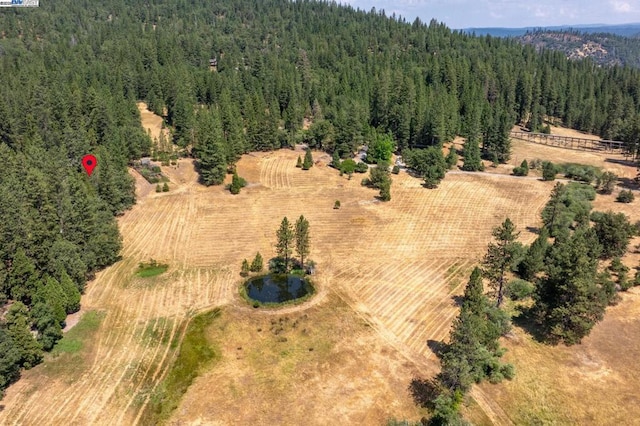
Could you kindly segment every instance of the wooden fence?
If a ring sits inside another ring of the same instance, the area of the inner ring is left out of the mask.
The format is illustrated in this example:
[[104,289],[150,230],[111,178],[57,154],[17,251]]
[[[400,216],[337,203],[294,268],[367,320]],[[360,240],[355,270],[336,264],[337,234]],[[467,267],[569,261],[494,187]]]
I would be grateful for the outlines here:
[[605,140],[591,139],[547,134],[543,133],[533,133],[529,132],[511,131],[510,137],[526,141],[550,146],[587,151],[601,151],[624,154],[626,153],[625,147],[625,143],[621,141]]

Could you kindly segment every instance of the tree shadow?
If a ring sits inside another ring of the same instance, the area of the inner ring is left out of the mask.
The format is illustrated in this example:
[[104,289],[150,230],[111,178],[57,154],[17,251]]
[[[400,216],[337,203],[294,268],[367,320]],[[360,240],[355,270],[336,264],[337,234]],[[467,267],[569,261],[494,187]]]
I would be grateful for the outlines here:
[[637,163],[638,162],[628,159],[623,159],[625,160],[613,158],[607,158],[603,161],[610,163],[616,164],[633,167],[636,167]]
[[545,336],[541,327],[536,323],[532,308],[519,306],[517,309],[520,313],[512,318],[513,324],[517,326],[525,331],[536,341],[540,343],[547,343]]
[[533,233],[537,235],[539,235],[540,231],[540,228],[538,227],[527,226],[526,229],[529,232]]
[[454,295],[450,298],[453,300],[456,307],[461,307],[464,300],[464,296],[460,295]]
[[439,387],[435,379],[429,379],[413,378],[410,383],[409,387],[409,391],[416,405],[426,408],[433,409],[435,400],[439,394]]
[[637,190],[640,189],[640,184],[635,179],[623,177],[619,177],[617,183],[618,185],[626,189],[633,189]]
[[431,340],[433,339],[428,339],[427,341],[427,345],[432,352],[439,358],[441,358],[444,350],[446,349],[447,345],[441,341]]

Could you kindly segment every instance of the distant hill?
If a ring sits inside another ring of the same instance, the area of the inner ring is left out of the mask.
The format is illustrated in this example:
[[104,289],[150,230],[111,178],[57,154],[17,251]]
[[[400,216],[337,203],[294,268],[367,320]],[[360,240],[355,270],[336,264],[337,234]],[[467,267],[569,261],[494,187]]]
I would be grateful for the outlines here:
[[488,35],[499,37],[516,37],[525,35],[527,33],[542,31],[548,31],[563,32],[568,31],[572,32],[576,30],[582,33],[587,33],[591,34],[598,33],[604,33],[613,34],[626,37],[637,37],[640,33],[640,23],[629,23],[631,24],[611,25],[600,24],[578,25],[571,26],[569,25],[561,26],[539,27],[509,28],[502,28],[498,27],[488,28],[468,28],[460,30],[467,33],[473,33],[479,36]]
[[625,65],[640,68],[640,39],[604,33],[589,33],[574,31],[534,31],[513,38],[522,43],[534,46],[536,50],[547,49],[562,51],[568,59],[582,59],[588,57],[601,66]]

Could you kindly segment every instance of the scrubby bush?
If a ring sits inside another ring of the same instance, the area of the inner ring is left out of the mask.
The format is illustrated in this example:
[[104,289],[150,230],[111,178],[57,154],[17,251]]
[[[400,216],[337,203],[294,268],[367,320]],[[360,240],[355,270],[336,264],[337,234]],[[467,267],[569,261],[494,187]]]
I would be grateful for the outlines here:
[[539,159],[535,159],[529,162],[529,169],[541,169],[542,167],[543,161]]
[[333,210],[334,209],[340,209],[341,205],[340,201],[338,200],[336,200],[334,204]]
[[513,300],[520,300],[525,299],[531,296],[534,290],[534,284],[528,281],[521,279],[514,279],[508,283],[507,288],[507,295]]
[[399,174],[400,168],[398,165],[394,165],[392,169],[392,173],[395,174]]
[[556,166],[552,163],[548,161],[544,161],[542,167],[542,176],[544,181],[551,181],[555,180],[556,174],[557,173]]
[[367,173],[369,169],[368,165],[366,163],[362,162],[358,163],[356,163],[355,172],[360,173]]
[[232,194],[236,195],[240,193],[241,188],[245,187],[246,185],[246,180],[241,177],[239,177],[235,171],[232,178],[232,182],[229,186],[229,189]]
[[587,183],[591,183],[597,179],[600,179],[602,176],[600,169],[596,167],[588,165],[580,164],[575,164],[569,163],[556,166],[557,172],[562,172],[566,178],[578,181]]
[[625,203],[631,203],[636,198],[631,190],[621,190],[616,199],[618,202]]
[[611,194],[615,187],[618,177],[617,175],[611,172],[605,172],[597,178],[597,186],[600,191],[604,194]]
[[166,181],[163,185],[162,190],[162,192],[167,192],[169,191],[169,187],[167,182]]
[[513,174],[517,176],[527,176],[529,172],[529,166],[526,160],[523,160],[520,166],[513,169]]

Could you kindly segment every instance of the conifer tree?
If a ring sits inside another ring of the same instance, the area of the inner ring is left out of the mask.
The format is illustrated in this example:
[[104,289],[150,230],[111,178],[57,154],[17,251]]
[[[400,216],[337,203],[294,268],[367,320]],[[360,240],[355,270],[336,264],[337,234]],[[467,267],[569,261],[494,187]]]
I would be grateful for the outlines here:
[[504,222],[493,230],[492,234],[497,243],[489,243],[487,253],[484,258],[483,263],[485,276],[489,279],[489,283],[495,293],[497,308],[501,305],[503,300],[506,275],[510,268],[515,250],[515,243],[519,234],[516,230],[515,226],[509,218],[506,218]]
[[522,278],[529,281],[533,280],[539,272],[543,271],[544,267],[544,262],[549,246],[549,232],[544,226],[540,231],[539,235],[529,248],[525,257],[519,265],[519,273]]
[[601,252],[601,247],[593,230],[582,226],[568,237],[556,239],[550,250],[547,260],[546,276],[536,287],[534,298],[535,302],[533,310],[545,336],[552,343],[564,342],[569,345],[579,343],[590,331],[595,324],[602,319],[606,307],[610,300],[611,294],[609,284],[598,278],[598,258]]
[[285,271],[289,271],[290,256],[291,256],[294,243],[295,234],[292,226],[286,217],[284,217],[281,223],[280,227],[276,233],[277,241],[276,248],[278,256],[284,261],[284,265]]
[[246,276],[249,274],[250,270],[250,266],[247,260],[248,259],[244,259],[242,263],[241,270],[241,274],[242,276]]
[[309,170],[313,165],[313,161],[312,154],[310,149],[308,149],[307,148],[302,166],[303,171],[304,170]]
[[302,168],[303,166],[302,158],[299,155],[297,160],[296,167],[298,168]]
[[251,272],[261,272],[263,268],[263,260],[262,256],[258,251],[251,264],[250,269]]
[[484,170],[484,166],[481,160],[481,156],[479,144],[476,140],[472,138],[468,138],[465,142],[463,146],[463,163],[462,170],[467,171],[480,171]]
[[295,227],[295,249],[297,253],[300,258],[300,263],[303,270],[305,265],[304,261],[309,254],[310,250],[309,223],[307,219],[302,215],[301,215],[296,222]]

